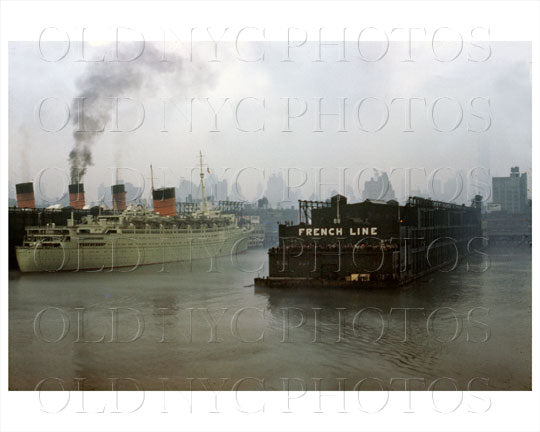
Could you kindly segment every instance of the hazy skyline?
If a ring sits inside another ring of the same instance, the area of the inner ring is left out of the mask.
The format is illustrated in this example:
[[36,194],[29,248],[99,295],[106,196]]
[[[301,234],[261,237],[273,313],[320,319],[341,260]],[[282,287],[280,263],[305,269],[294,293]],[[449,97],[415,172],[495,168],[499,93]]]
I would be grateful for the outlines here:
[[[359,191],[353,180],[362,169],[373,168],[390,173],[398,169],[390,179],[398,197],[404,194],[403,168],[425,168],[428,175],[434,170],[449,167],[439,177],[444,183],[453,169],[466,175],[472,167],[488,168],[492,176],[507,176],[512,165],[531,174],[531,44],[527,42],[489,42],[490,56],[486,61],[469,61],[469,56],[478,57],[483,51],[466,46],[456,61],[440,62],[433,57],[428,43],[417,43],[414,62],[403,61],[403,43],[393,43],[382,60],[371,62],[359,60],[355,42],[347,45],[349,62],[340,62],[340,48],[324,47],[324,62],[315,61],[319,54],[318,43],[309,43],[293,52],[293,61],[285,63],[286,43],[272,42],[246,44],[241,48],[246,57],[256,58],[264,50],[264,62],[243,62],[235,58],[234,43],[220,43],[219,62],[212,62],[212,45],[201,43],[191,61],[186,50],[173,44],[166,49],[168,63],[163,64],[161,51],[146,47],[141,59],[130,62],[83,62],[75,47],[61,62],[44,62],[34,42],[11,42],[9,52],[9,116],[10,184],[35,180],[41,170],[55,166],[69,175],[69,155],[75,146],[74,129],[79,124],[75,112],[81,97],[88,97],[88,110],[102,110],[105,132],[96,134],[90,148],[94,160],[83,179],[89,200],[96,200],[98,185],[112,181],[115,166],[128,167],[144,176],[147,187],[150,182],[149,164],[154,164],[157,185],[177,186],[182,178],[190,180],[190,168],[196,169],[200,149],[213,173],[233,187],[235,175],[244,168],[239,181],[246,198],[256,200],[258,183],[264,184],[281,168],[291,168],[291,186],[299,185],[307,174],[307,183],[300,189],[305,199],[317,190],[317,183],[329,183],[322,190],[340,190],[339,171],[347,166],[346,182],[358,195],[374,171],[364,172]],[[112,45],[87,45],[85,58],[112,60]],[[50,171],[44,182],[54,196],[60,186],[59,171]],[[363,53],[375,58],[381,50],[381,43],[364,43]],[[399,98],[422,98],[412,101],[411,132],[405,102]],[[338,113],[344,108],[345,115],[318,117],[319,101],[323,112]],[[49,43],[44,46],[51,58],[61,46]],[[65,122],[65,108],[69,106],[71,116],[59,132],[49,132]],[[133,182],[138,174],[124,169],[123,180]],[[132,99],[119,101],[117,124],[113,102],[115,97]],[[121,132],[135,127],[142,118],[141,103],[145,110],[142,125],[133,132]],[[130,44],[123,53],[128,59],[138,47]],[[319,168],[325,169],[322,180],[316,179]],[[418,170],[412,180],[422,186]],[[94,83],[91,93],[81,82]],[[185,118],[192,106],[192,124]],[[288,120],[306,109],[305,115]],[[215,124],[212,109],[217,113],[217,129]],[[491,183],[485,172],[482,181]],[[450,55],[454,46],[446,47]]]

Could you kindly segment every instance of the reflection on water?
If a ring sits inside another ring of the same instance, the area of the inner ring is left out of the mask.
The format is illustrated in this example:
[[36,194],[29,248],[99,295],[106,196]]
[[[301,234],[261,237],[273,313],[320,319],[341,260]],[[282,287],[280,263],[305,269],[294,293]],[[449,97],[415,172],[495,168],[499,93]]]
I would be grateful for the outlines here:
[[[531,255],[529,249],[490,250],[491,267],[484,273],[473,273],[463,266],[450,273],[436,273],[423,280],[398,289],[370,290],[254,289],[252,280],[267,269],[250,272],[266,261],[266,251],[249,251],[234,263],[221,257],[215,272],[208,272],[209,262],[144,267],[128,273],[114,272],[10,275],[9,296],[9,389],[31,390],[44,378],[55,377],[64,380],[66,388],[77,388],[76,378],[84,378],[84,389],[111,389],[111,378],[133,378],[145,389],[181,389],[200,389],[225,382],[223,389],[229,389],[243,377],[264,378],[264,389],[283,389],[283,378],[299,378],[309,390],[314,388],[314,378],[322,378],[321,389],[338,389],[339,379],[349,391],[363,378],[378,378],[364,381],[361,389],[378,389],[381,381],[386,388],[403,390],[403,378],[418,378],[411,382],[413,389],[424,389],[440,377],[452,378],[458,387],[466,390],[470,381],[475,389],[531,389]],[[261,389],[260,381],[244,380],[240,389]],[[453,389],[452,385],[442,383],[437,387]]]

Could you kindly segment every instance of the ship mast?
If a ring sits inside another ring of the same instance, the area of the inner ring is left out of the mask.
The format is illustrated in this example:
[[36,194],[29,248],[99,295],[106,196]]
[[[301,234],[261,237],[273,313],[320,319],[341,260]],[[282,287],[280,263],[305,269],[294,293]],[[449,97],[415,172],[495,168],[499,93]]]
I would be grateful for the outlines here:
[[202,203],[202,209],[204,214],[208,213],[208,208],[206,198],[205,186],[204,181],[203,163],[202,160],[202,153],[200,150],[200,175],[201,183]]

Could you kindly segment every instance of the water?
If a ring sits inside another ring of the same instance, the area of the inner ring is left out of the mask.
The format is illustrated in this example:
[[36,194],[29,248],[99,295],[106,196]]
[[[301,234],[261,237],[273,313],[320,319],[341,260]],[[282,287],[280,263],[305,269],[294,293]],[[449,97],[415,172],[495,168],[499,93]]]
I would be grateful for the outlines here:
[[[468,271],[464,264],[451,273],[436,273],[423,280],[398,289],[366,290],[255,289],[252,285],[254,276],[265,274],[266,269],[248,273],[266,261],[266,251],[249,251],[234,265],[227,258],[219,258],[217,272],[207,272],[210,262],[202,261],[193,264],[168,264],[163,273],[161,266],[147,266],[128,273],[117,272],[29,274],[11,273],[9,287],[9,389],[14,390],[32,390],[45,378],[61,379],[66,389],[75,389],[81,381],[85,389],[109,390],[112,378],[130,378],[134,381],[120,381],[120,389],[134,389],[135,383],[146,390],[222,388],[229,391],[235,384],[241,389],[282,390],[287,377],[293,388],[314,389],[316,383],[321,390],[351,389],[404,389],[403,378],[412,378],[411,389],[423,390],[434,384],[439,389],[531,390],[531,252],[527,249],[490,250],[490,268],[483,273]],[[42,383],[42,389],[59,389],[58,381],[48,380]],[[405,331],[404,308],[412,308],[407,311],[407,335]],[[478,262],[471,270],[482,268]]]

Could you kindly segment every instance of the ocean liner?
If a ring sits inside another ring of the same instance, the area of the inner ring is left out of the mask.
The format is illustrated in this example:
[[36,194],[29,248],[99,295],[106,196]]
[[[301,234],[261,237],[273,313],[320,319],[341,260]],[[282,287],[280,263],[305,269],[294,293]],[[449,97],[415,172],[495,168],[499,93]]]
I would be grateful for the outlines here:
[[[69,271],[123,268],[134,269],[142,265],[210,258],[243,252],[247,249],[252,228],[248,226],[239,227],[234,215],[224,214],[210,208],[206,200],[202,159],[200,154],[200,186],[202,198],[202,209],[189,215],[177,215],[176,210],[175,188],[152,189],[154,207],[153,211],[139,205],[126,206],[123,185],[113,185],[113,206],[116,211],[112,214],[85,215],[79,224],[71,216],[66,226],[56,226],[53,222],[43,226],[26,226],[26,235],[22,245],[16,247],[16,257],[21,272],[56,271]],[[70,195],[81,189],[70,185]]]

